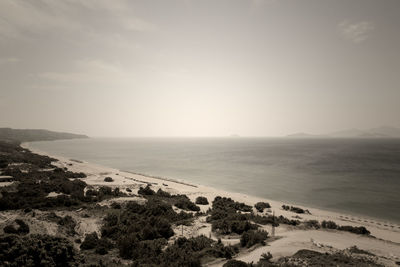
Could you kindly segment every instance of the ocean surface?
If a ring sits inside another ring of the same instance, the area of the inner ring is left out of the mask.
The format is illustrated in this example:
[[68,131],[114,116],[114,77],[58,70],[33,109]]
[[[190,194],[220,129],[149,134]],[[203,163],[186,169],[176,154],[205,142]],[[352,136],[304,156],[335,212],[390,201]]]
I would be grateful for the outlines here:
[[400,223],[400,139],[301,139],[279,138],[92,138],[85,139],[37,142],[30,143],[32,147],[49,153],[99,164],[123,170],[177,179],[236,192],[319,208],[395,222]]

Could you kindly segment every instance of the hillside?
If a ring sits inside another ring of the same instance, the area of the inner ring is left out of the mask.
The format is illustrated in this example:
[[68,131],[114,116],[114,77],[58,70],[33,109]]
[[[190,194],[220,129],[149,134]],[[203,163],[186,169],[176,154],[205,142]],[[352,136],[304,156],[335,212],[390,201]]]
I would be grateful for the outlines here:
[[38,129],[18,129],[4,128],[0,128],[0,140],[15,141],[19,142],[38,141],[47,141],[63,139],[71,139],[84,138],[88,138],[88,136],[84,135],[68,133],[60,132],[55,132],[46,130]]
[[337,137],[358,138],[356,137],[365,138],[399,138],[400,136],[400,129],[395,127],[385,126],[380,126],[382,127],[378,127],[369,129],[359,130],[361,129],[349,129],[332,133],[328,134],[329,136],[333,137]]
[[285,137],[298,138],[314,138],[323,137],[323,136],[311,134],[300,132],[298,133],[296,133],[288,135]]
[[315,138],[319,137],[328,138],[400,138],[400,129],[395,127],[387,126],[378,127],[369,129],[349,129],[333,132],[326,134],[317,135],[305,133],[297,133],[288,135],[285,137],[306,138]]

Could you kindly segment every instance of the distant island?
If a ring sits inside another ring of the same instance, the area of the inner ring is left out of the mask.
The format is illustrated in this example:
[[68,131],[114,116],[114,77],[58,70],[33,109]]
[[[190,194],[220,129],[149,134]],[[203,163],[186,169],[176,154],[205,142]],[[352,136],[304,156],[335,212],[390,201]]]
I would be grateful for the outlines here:
[[301,138],[308,138],[323,137],[320,135],[316,135],[300,132],[301,133],[296,133],[288,135],[285,137]]
[[80,134],[67,133],[63,132],[56,132],[47,130],[39,129],[20,129],[4,128],[0,128],[0,140],[9,141],[20,142],[43,141],[50,141],[64,139],[72,139],[89,138],[88,136]]
[[395,127],[389,126],[382,126],[363,130],[359,129],[348,129],[334,132],[330,133],[317,135],[313,134],[305,133],[297,133],[288,135],[285,137],[298,138],[400,138],[400,129]]

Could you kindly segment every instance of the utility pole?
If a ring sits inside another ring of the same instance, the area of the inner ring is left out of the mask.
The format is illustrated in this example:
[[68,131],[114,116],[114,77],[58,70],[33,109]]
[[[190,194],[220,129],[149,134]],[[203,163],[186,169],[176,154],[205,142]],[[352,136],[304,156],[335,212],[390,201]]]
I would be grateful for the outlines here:
[[275,235],[275,214],[273,210],[273,212],[272,229],[271,236],[274,237]]

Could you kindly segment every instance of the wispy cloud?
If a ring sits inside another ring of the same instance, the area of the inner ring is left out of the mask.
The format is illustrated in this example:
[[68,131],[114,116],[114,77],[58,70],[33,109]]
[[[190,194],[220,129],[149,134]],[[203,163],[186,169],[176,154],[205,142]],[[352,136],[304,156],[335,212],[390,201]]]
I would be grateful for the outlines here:
[[277,0],[251,0],[252,4],[255,5],[259,6],[261,5],[268,4],[272,4],[277,2]]
[[338,26],[339,30],[342,35],[343,36],[347,39],[355,43],[361,43],[368,39],[370,37],[371,33],[375,28],[374,24],[371,22],[366,21],[356,22],[351,22],[347,20],[343,20]]
[[94,88],[100,89],[105,88],[114,89],[119,88],[117,89],[125,88],[131,84],[133,84],[135,76],[128,72],[119,65],[95,59],[75,60],[73,71],[53,72],[45,72],[33,75],[35,77],[39,79],[39,84],[35,85],[34,88],[42,88],[44,84],[46,88],[50,87],[54,89],[70,89],[74,88],[78,90],[85,88],[89,89]]
[[[59,1],[39,0],[33,1],[11,0],[2,0],[0,3],[0,40],[20,38],[27,38],[27,36],[35,35],[42,36],[46,34],[66,34],[71,33],[75,34],[81,32],[86,33],[88,32],[93,33],[98,32],[107,33],[107,31],[111,33],[117,30],[136,31],[143,31],[154,30],[156,26],[134,15],[132,6],[128,2],[123,0],[113,1],[100,0],[96,1],[91,0],[83,1],[75,0]],[[100,14],[102,19],[98,19]]]

